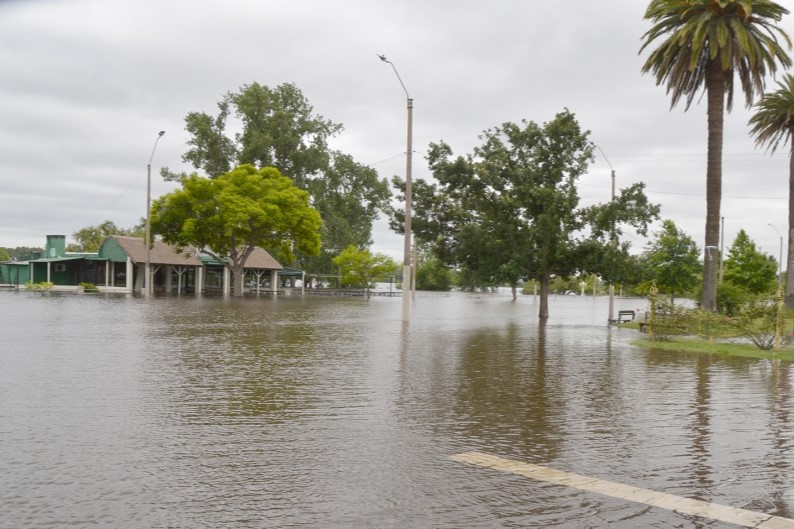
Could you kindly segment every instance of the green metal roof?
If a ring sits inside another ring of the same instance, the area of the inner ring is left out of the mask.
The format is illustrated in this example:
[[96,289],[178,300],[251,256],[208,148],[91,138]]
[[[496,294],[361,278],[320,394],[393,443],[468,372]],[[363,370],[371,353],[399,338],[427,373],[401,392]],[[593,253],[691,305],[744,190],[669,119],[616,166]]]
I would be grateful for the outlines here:
[[28,262],[39,263],[58,262],[91,259],[98,259],[96,254],[78,254],[74,255],[70,255],[61,257],[46,258],[42,258],[30,261]]

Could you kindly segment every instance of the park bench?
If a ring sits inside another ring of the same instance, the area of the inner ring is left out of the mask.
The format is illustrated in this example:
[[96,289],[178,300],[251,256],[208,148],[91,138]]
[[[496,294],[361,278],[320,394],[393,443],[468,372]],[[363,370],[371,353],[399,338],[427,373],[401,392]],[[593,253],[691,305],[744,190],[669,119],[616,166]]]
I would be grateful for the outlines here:
[[613,324],[628,323],[633,321],[635,317],[635,312],[632,310],[620,310],[618,314],[617,318],[610,319],[608,324]]

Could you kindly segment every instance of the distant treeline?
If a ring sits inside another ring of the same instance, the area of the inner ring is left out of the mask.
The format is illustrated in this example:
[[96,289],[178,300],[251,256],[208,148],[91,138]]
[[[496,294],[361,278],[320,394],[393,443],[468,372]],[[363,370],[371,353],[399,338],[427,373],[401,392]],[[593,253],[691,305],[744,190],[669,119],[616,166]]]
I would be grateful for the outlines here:
[[43,254],[44,250],[39,247],[18,247],[12,248],[0,247],[0,261],[8,261],[14,258],[21,260],[31,257],[35,254]]

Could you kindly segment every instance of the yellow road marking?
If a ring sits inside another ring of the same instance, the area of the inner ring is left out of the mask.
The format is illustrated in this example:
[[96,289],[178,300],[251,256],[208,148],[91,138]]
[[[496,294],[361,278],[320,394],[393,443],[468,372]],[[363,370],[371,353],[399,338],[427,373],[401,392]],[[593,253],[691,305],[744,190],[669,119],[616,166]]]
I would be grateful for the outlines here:
[[752,511],[716,504],[622,484],[553,469],[541,466],[479,452],[467,452],[449,456],[452,460],[482,467],[486,467],[542,481],[554,483],[615,498],[649,505],[691,515],[758,529],[794,529],[794,520]]

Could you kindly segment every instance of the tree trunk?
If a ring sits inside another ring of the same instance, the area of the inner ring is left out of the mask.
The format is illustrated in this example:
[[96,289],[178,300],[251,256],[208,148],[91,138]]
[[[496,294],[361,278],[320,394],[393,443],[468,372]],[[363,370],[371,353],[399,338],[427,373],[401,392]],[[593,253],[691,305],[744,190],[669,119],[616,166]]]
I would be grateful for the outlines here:
[[785,264],[786,268],[785,303],[788,308],[794,309],[794,266],[791,265],[794,260],[794,254],[792,251],[792,245],[794,245],[794,134],[791,134],[791,140],[792,144],[789,159],[789,196],[788,219],[787,256]]
[[232,268],[233,279],[234,281],[232,293],[232,297],[243,297],[244,287],[243,281],[244,277],[244,267],[241,265]]
[[719,255],[721,189],[724,111],[725,76],[718,59],[709,61],[706,79],[708,131],[706,197],[707,206],[705,233],[704,263],[702,293],[702,308],[708,310],[716,310],[716,297]]
[[550,275],[547,271],[543,273],[540,282],[540,296],[539,311],[538,318],[545,321],[549,316],[548,300],[549,296]]

